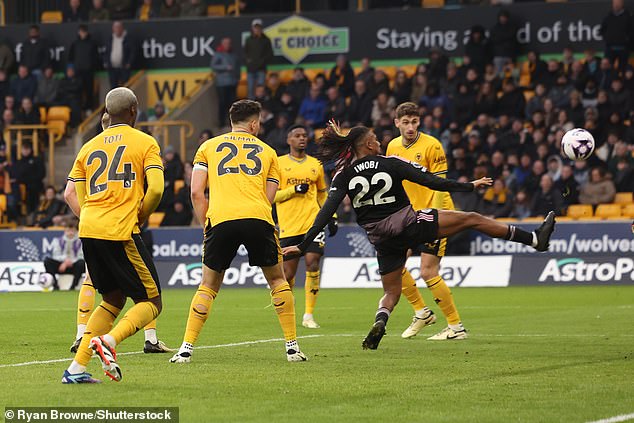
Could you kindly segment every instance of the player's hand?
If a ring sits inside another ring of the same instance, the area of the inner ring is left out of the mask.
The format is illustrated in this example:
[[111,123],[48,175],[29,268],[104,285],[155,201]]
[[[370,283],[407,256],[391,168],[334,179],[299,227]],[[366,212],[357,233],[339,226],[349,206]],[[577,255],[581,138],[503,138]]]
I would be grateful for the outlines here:
[[477,180],[471,181],[473,182],[475,191],[481,187],[491,186],[493,184],[493,180],[488,177],[484,177]]
[[336,217],[332,217],[330,221],[327,226],[328,230],[328,236],[331,237],[335,236],[338,231],[338,221]]
[[295,193],[298,194],[306,194],[309,188],[309,184],[297,184],[299,185],[295,185]]
[[296,246],[287,246],[289,247],[284,247],[282,248],[282,252],[284,256],[290,256],[301,255],[301,250]]

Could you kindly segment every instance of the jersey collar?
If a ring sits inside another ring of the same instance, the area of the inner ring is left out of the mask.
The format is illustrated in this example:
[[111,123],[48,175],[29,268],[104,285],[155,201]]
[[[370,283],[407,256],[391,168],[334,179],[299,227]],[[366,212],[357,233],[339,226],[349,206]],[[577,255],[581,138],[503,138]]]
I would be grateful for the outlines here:
[[408,149],[413,146],[413,145],[417,143],[421,136],[421,132],[418,132],[418,134],[416,138],[413,142],[408,145],[404,145],[403,140],[404,142],[404,138],[402,136],[402,144],[404,147],[404,148]]
[[289,159],[297,163],[301,163],[300,164],[306,161],[308,157],[308,155],[305,155],[302,159],[298,159],[294,157],[289,153],[288,155]]

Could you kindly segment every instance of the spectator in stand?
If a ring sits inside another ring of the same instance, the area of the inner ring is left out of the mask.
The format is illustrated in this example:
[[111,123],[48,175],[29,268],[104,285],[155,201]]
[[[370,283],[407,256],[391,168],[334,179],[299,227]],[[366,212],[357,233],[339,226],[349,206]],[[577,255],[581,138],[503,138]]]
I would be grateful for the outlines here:
[[424,107],[428,110],[432,110],[436,107],[441,107],[444,111],[448,110],[449,102],[449,98],[440,91],[438,86],[434,81],[428,84],[426,93],[423,97],[418,100],[418,105]]
[[7,127],[14,124],[15,118],[15,114],[13,110],[13,109],[8,108],[3,111],[2,118],[2,123],[1,127],[3,130]]
[[447,68],[449,61],[446,55],[444,55],[440,49],[436,47],[431,47],[429,55],[429,61],[427,67],[427,75],[431,81],[440,82],[445,76],[447,72]]
[[202,17],[207,15],[206,7],[206,3],[201,0],[184,0],[181,5],[181,9],[180,14],[181,17]]
[[514,117],[522,118],[525,113],[525,105],[526,103],[525,98],[522,92],[518,90],[512,80],[506,80],[503,84],[503,93],[498,102],[498,112],[503,111]]
[[21,102],[21,106],[17,114],[16,119],[16,123],[21,124],[36,125],[41,123],[39,110],[34,107],[32,99],[29,97],[23,97]]
[[460,83],[458,86],[458,94],[452,103],[452,112],[453,120],[463,127],[467,125],[472,120],[473,112],[476,107],[476,94],[470,91],[465,83]]
[[254,95],[253,99],[261,104],[265,108],[272,110],[272,101],[267,89],[265,85],[256,85],[254,89]]
[[163,149],[164,184],[164,192],[158,209],[165,210],[166,206],[172,203],[175,195],[174,186],[176,180],[183,179],[184,167],[179,155],[175,150],[173,146],[169,145]]
[[37,91],[37,80],[29,71],[28,67],[24,65],[19,65],[17,78],[13,79],[10,84],[10,92],[18,104],[21,102],[22,98],[27,97],[34,98]]
[[416,73],[412,79],[412,87],[410,99],[413,102],[417,104],[426,93],[427,92],[428,80],[427,76],[423,73]]
[[477,76],[474,79],[474,75],[477,75],[476,71],[474,69],[470,69],[467,71],[471,77],[470,81],[466,78],[461,78],[458,74],[457,65],[453,62],[449,62],[446,68],[446,76],[439,82],[440,90],[453,101],[455,99],[458,92],[458,85],[462,83],[466,85],[469,92],[475,94],[479,88],[479,85],[475,90],[471,83],[474,82],[473,85],[477,85],[476,81]]
[[[165,211],[165,215],[160,225],[161,227],[172,226],[188,226],[192,223],[193,215],[192,206],[190,198],[191,193],[190,184],[192,163],[185,163],[185,169],[191,169],[185,172],[185,185],[176,194],[173,201]],[[187,177],[187,173],[189,173],[189,177]]]
[[288,118],[289,122],[294,122],[297,116],[298,112],[298,106],[290,93],[286,89],[282,94],[280,98],[279,102],[274,102],[273,106],[275,114],[286,114]]
[[115,21],[112,25],[112,34],[109,41],[106,45],[105,56],[105,67],[108,71],[111,88],[125,85],[130,76],[131,69],[135,58],[135,49],[131,40],[121,21]]
[[292,96],[293,100],[296,104],[300,103],[308,93],[310,86],[310,82],[306,76],[303,68],[299,67],[294,69],[292,79],[289,83],[286,88],[286,92]]
[[598,88],[605,90],[609,89],[613,80],[617,77],[617,73],[612,66],[612,64],[609,59],[604,57],[605,58],[601,59],[598,71],[594,74],[594,79],[597,84]]
[[264,85],[266,77],[267,67],[273,59],[273,51],[270,39],[263,33],[262,19],[254,19],[251,24],[251,34],[246,40],[243,48],[244,54],[244,59],[247,69],[248,98],[254,99],[254,90],[256,85]]
[[82,22],[87,20],[87,16],[86,12],[82,6],[80,0],[68,0],[68,4],[63,11],[63,18],[64,22]]
[[37,77],[41,75],[42,71],[50,62],[50,54],[45,43],[40,37],[40,30],[38,25],[31,25],[29,29],[29,38],[23,42],[19,64],[26,67],[31,74]]
[[601,26],[601,34],[605,43],[605,56],[611,63],[614,66],[618,65],[619,71],[624,71],[628,63],[629,51],[633,40],[634,28],[631,12],[625,8],[623,0],[612,0],[612,7],[610,12],[603,20]]
[[585,88],[586,83],[589,78],[581,61],[577,60],[578,61],[574,61],[570,67],[568,74],[569,80],[576,90],[581,91]]
[[103,22],[111,20],[111,14],[110,10],[104,7],[104,0],[92,0],[92,7],[89,13],[89,22]]
[[496,115],[497,109],[497,94],[493,87],[492,83],[488,82],[483,82],[480,87],[475,97],[475,106],[473,110],[473,114],[479,115],[484,114],[490,116]]
[[26,188],[26,201],[27,215],[31,216],[38,208],[39,197],[43,190],[43,180],[45,176],[45,167],[43,162],[40,157],[35,157],[33,154],[32,142],[28,141],[23,141],[21,151],[21,158],[15,161],[13,166],[13,170],[15,177],[15,181],[12,190],[15,192],[20,192],[19,185],[24,184]]
[[99,56],[96,42],[92,38],[87,26],[82,24],[78,29],[78,35],[69,48],[68,63],[73,65],[76,75],[81,82],[82,90],[82,107],[84,110],[93,109],[94,105],[94,74],[99,67]]
[[375,69],[371,66],[371,62],[369,58],[365,57],[361,59],[360,65],[360,69],[357,75],[356,74],[356,79],[360,79],[364,81],[366,85],[370,83],[374,76]]
[[337,122],[343,122],[346,118],[346,107],[345,100],[340,94],[339,90],[335,87],[330,87],[327,91],[327,97],[326,114],[325,121],[335,120]]
[[412,90],[411,81],[407,78],[407,74],[402,70],[398,70],[395,76],[394,84],[393,89],[393,93],[396,104],[400,104],[405,102],[410,101],[411,91]]
[[578,203],[578,198],[579,194],[578,185],[575,179],[572,166],[568,165],[564,165],[561,169],[560,177],[555,183],[555,187],[561,192],[563,199],[563,207],[566,211],[569,205]]
[[549,90],[548,97],[553,101],[555,108],[559,109],[567,107],[569,104],[569,99],[571,94],[574,89],[572,85],[568,83],[568,79],[566,75],[562,73],[558,77],[554,86]]
[[542,177],[546,172],[544,161],[539,160],[532,161],[531,172],[525,180],[523,186],[527,191],[532,193],[536,191],[539,187],[541,183]]
[[181,12],[180,4],[175,1],[177,0],[162,0],[162,1],[159,13],[159,18],[176,18],[180,16]]
[[529,72],[530,78],[530,86],[535,88],[537,84],[542,84],[546,85],[548,79],[547,75],[548,69],[546,63],[540,57],[539,53],[534,50],[530,50],[527,54],[527,64]]
[[213,132],[209,129],[205,129],[199,134],[198,141],[198,146],[210,139],[213,138]]
[[611,83],[610,89],[608,92],[608,96],[609,102],[613,109],[619,112],[622,118],[624,118],[629,115],[629,111],[632,110],[631,93],[625,91],[623,82],[620,78],[615,78]]
[[482,197],[478,211],[482,214],[493,218],[508,217],[511,213],[513,205],[512,200],[512,193],[506,188],[503,179],[495,179],[493,186],[486,189]]
[[302,119],[304,124],[312,128],[321,128],[325,125],[325,121],[327,104],[326,100],[321,96],[320,91],[317,85],[313,84],[311,87],[309,96],[304,99],[300,106],[299,115]]
[[71,127],[76,127],[81,121],[82,82],[76,75],[73,65],[68,65],[66,69],[65,76],[60,82],[57,101],[58,104],[70,107],[71,111],[71,118],[70,123]]
[[530,98],[526,104],[525,111],[525,118],[530,120],[535,112],[543,110],[543,105],[546,98],[546,86],[542,83],[538,83],[535,87],[535,91],[534,96]]
[[43,200],[40,204],[35,217],[34,225],[42,228],[46,228],[53,225],[53,219],[57,216],[61,216],[65,214],[66,204],[56,197],[56,189],[52,186],[47,186],[45,191]]
[[519,190],[515,195],[513,206],[510,216],[511,217],[519,219],[523,219],[531,216],[531,208],[532,204],[530,197],[525,190]]
[[59,290],[57,278],[57,274],[73,274],[73,281],[70,290],[74,290],[79,284],[85,271],[85,262],[83,256],[81,241],[78,236],[77,222],[74,218],[65,223],[64,234],[60,237],[54,239],[52,247],[52,256],[45,258],[44,263],[45,271],[53,276],[53,290]]
[[513,63],[517,54],[518,47],[517,40],[517,28],[510,20],[510,15],[508,11],[503,9],[498,14],[496,24],[491,28],[489,37],[493,59],[493,63],[498,74],[502,74],[504,67],[508,64]]
[[380,120],[383,115],[387,114],[391,120],[395,117],[394,114],[396,106],[395,99],[386,92],[382,92],[378,94],[375,100],[373,100],[373,106],[371,114],[371,118],[374,126],[378,126]]
[[594,167],[590,173],[590,180],[581,186],[579,197],[579,202],[582,204],[590,204],[594,206],[603,203],[613,203],[616,192],[616,189],[613,181],[607,177],[605,170],[600,167]]
[[17,111],[17,106],[15,101],[15,97],[10,94],[8,94],[4,97],[4,101],[1,107],[2,111],[9,110],[15,112]]
[[44,71],[43,77],[38,82],[35,98],[36,105],[42,107],[49,107],[53,105],[58,96],[59,90],[60,80],[54,77],[54,72],[52,66],[47,66]]
[[584,110],[583,106],[581,102],[581,94],[577,91],[571,91],[569,99],[569,103],[565,109],[568,115],[569,119],[575,127],[582,127],[584,120]]
[[272,101],[279,102],[281,96],[285,91],[286,87],[281,81],[278,72],[271,72],[268,76],[266,86],[269,95]]
[[134,15],[134,4],[133,0],[107,0],[108,7],[110,14],[110,19],[115,20],[124,20],[131,19]]
[[544,216],[552,210],[559,216],[561,216],[564,206],[561,193],[555,188],[552,178],[547,174],[543,174],[541,177],[538,191],[531,191],[535,193],[532,200],[531,212],[531,216]]
[[289,147],[287,143],[287,135],[289,123],[288,117],[283,112],[275,117],[275,128],[271,130],[269,134],[267,134],[266,143],[272,147],[276,152],[277,156],[288,154],[289,150]]
[[143,0],[142,3],[137,10],[136,19],[140,21],[146,21],[157,18],[159,15],[157,8],[154,4],[153,0]]
[[343,97],[348,97],[352,94],[354,87],[354,83],[355,77],[354,72],[348,60],[345,55],[341,54],[337,56],[335,66],[331,69],[328,80],[329,86],[334,86],[338,88]]
[[231,38],[225,36],[221,41],[220,45],[216,47],[215,53],[212,57],[211,64],[211,68],[215,74],[215,83],[218,100],[218,123],[220,127],[226,127],[229,108],[236,98],[236,91],[240,76],[240,68],[238,58],[233,52]]
[[619,157],[616,166],[615,173],[614,171],[615,178],[614,178],[616,186],[617,191],[622,192],[630,192],[634,191],[634,166],[632,162],[632,157],[630,153],[629,158],[625,157]]
[[8,80],[6,72],[2,70],[0,70],[0,110],[3,109],[3,108],[2,104],[4,99],[8,94],[9,96],[10,88],[10,84]]
[[0,71],[4,72],[7,75],[12,71],[15,64],[15,56],[12,48],[8,40],[0,37]]
[[367,126],[371,126],[372,99],[367,92],[365,82],[359,79],[355,81],[355,91],[350,98],[350,103],[348,107],[347,123],[349,127],[351,127],[359,124]]
[[376,98],[378,94],[383,92],[388,93],[390,92],[390,88],[389,81],[386,76],[384,72],[380,70],[375,70],[373,78],[367,86],[367,91],[369,95],[372,100]]
[[465,54],[469,59],[470,66],[477,70],[479,74],[483,74],[485,70],[486,64],[490,62],[490,48],[488,39],[486,37],[485,29],[480,25],[476,25],[471,28],[469,38],[465,47]]

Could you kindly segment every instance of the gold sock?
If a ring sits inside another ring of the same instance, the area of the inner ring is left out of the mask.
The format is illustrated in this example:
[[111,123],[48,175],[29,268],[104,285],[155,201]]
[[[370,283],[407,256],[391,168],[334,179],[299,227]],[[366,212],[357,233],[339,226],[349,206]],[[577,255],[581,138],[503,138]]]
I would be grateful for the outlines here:
[[132,306],[125,315],[108,334],[113,337],[117,345],[121,343],[126,338],[135,334],[140,329],[144,327],[158,316],[158,310],[156,306],[149,301],[142,301]]
[[217,296],[217,292],[204,286],[200,285],[192,300],[191,304],[185,332],[184,341],[193,345],[196,341],[205,322],[206,322],[214,300]]
[[81,365],[86,366],[90,360],[93,351],[89,347],[89,343],[92,337],[104,335],[111,330],[113,323],[121,311],[122,310],[102,301],[100,305],[96,308],[90,317],[80,345],[75,356],[75,361]]
[[453,325],[457,325],[461,320],[453,300],[452,294],[442,277],[438,275],[425,282],[431,291],[435,301],[447,319],[448,324]]
[[417,286],[415,281],[408,270],[404,267],[402,274],[402,293],[407,299],[412,306],[415,312],[419,311],[426,307],[424,300]]
[[157,324],[157,323],[156,319],[154,319],[143,328],[146,330],[156,330]]
[[78,298],[77,311],[77,324],[87,324],[88,321],[93,311],[94,306],[95,302],[95,295],[96,291],[89,279],[86,279],[83,283],[80,290]]
[[295,283],[295,277],[292,278],[287,281],[292,291],[294,289]]
[[319,293],[320,283],[320,271],[311,272],[307,270],[306,274],[305,287],[305,314],[313,314],[314,309],[317,299]]
[[277,314],[286,341],[296,340],[296,329],[295,316],[294,297],[291,289],[288,283],[284,283],[271,291],[272,302]]

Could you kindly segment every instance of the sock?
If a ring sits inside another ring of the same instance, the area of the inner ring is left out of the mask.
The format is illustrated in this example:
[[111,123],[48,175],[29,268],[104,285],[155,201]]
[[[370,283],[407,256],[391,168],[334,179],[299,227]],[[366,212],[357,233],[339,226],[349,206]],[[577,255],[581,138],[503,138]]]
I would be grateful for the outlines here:
[[285,342],[286,350],[287,354],[293,354],[299,351],[299,347],[296,339],[292,339],[294,340],[286,341],[286,344]]
[[296,339],[296,326],[295,319],[294,296],[288,283],[284,283],[271,290],[272,303],[274,307],[286,341],[292,341]]
[[67,369],[69,373],[73,374],[77,374],[82,373],[86,371],[86,366],[84,365],[79,364],[77,361],[73,360],[71,364]]
[[415,312],[417,313],[427,307],[418,288],[415,281],[408,270],[405,268],[403,268],[402,277],[402,294],[406,296],[407,299],[412,306]]
[[150,343],[155,344],[158,342],[157,335],[156,327],[157,325],[156,319],[146,325],[144,329],[145,341],[149,341]]
[[424,308],[415,312],[415,316],[418,318],[422,318],[432,311],[428,307],[424,307]]
[[513,225],[509,225],[508,228],[507,233],[503,239],[520,243],[531,246],[536,246],[537,242],[535,234],[532,232],[528,232],[524,230]]
[[314,318],[313,315],[313,314],[304,313],[303,318],[304,322],[306,320],[312,320]]
[[213,302],[217,295],[217,292],[207,287],[200,285],[192,300],[184,338],[184,342],[188,343],[192,345],[196,342],[202,328],[208,317],[209,312],[211,309]]
[[391,312],[386,308],[384,307],[380,307],[377,311],[375,315],[375,323],[379,321],[384,321],[387,325],[387,322],[389,318]]
[[193,346],[192,344],[187,342],[183,342],[178,352],[181,353],[186,352],[190,354],[190,356],[193,352]]
[[89,347],[89,343],[92,337],[104,335],[110,331],[114,321],[122,310],[102,301],[100,305],[96,308],[89,319],[80,345],[75,356],[75,362],[84,367],[88,364],[93,352]]
[[449,324],[448,326],[453,330],[456,332],[460,331],[464,331],[465,330],[464,327],[461,322],[456,323],[458,324]]
[[320,284],[320,271],[311,272],[307,271],[306,273],[305,292],[305,313],[312,315],[313,313],[319,292]]
[[78,298],[77,309],[77,329],[76,340],[82,337],[86,327],[86,325],[93,311],[95,300],[95,290],[89,278],[85,280],[81,287]]
[[438,275],[426,281],[427,287],[431,290],[434,300],[444,314],[449,325],[458,324],[461,320],[458,312],[455,306],[450,289],[448,287],[442,277]]
[[295,281],[295,277],[292,278],[287,281],[292,291],[293,288],[294,290]]
[[148,301],[144,301],[135,304],[129,309],[125,315],[108,334],[113,338],[115,345],[110,345],[114,347],[114,346],[119,344],[128,337],[136,333],[139,329],[144,327],[158,316],[158,309],[154,304]]

